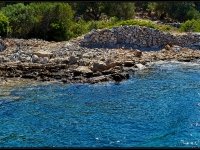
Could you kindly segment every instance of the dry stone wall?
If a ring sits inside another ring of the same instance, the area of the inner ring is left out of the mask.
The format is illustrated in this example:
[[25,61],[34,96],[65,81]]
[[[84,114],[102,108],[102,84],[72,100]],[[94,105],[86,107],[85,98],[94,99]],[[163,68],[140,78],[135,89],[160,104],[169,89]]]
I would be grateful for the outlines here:
[[166,45],[166,44],[170,44],[177,45],[185,47],[196,48],[200,45],[200,35],[198,34],[193,34],[179,35],[176,36],[169,33],[163,32],[159,30],[151,28],[138,26],[122,26],[120,27],[115,27],[111,29],[93,30],[89,33],[85,35],[83,40],[81,43],[82,46],[84,46],[92,48],[104,47],[105,48],[118,48],[122,47],[127,48],[150,49],[159,49]]

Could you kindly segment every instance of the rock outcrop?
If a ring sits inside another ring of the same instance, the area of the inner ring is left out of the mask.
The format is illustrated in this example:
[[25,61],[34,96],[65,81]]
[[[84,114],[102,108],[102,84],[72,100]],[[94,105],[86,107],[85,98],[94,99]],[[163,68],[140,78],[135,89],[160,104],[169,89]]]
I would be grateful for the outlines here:
[[[39,81],[60,81],[66,83],[93,83],[111,81],[119,82],[123,80],[128,79],[131,74],[138,70],[147,72],[149,68],[147,64],[150,62],[155,62],[161,60],[169,61],[172,60],[185,61],[183,62],[194,61],[200,58],[200,51],[188,48],[190,46],[200,46],[199,37],[197,34],[188,34],[175,36],[173,35],[149,28],[133,26],[126,26],[115,28],[109,30],[107,29],[93,31],[84,37],[78,38],[70,41],[56,42],[50,42],[41,40],[31,39],[27,40],[23,39],[8,39],[0,40],[0,78],[16,78],[31,79]],[[151,47],[153,51],[146,51],[133,47],[141,47],[146,48]],[[95,48],[92,46],[97,46],[98,44],[101,48]],[[116,48],[110,48],[105,46],[112,46]],[[157,50],[155,47],[161,47]]]
[[160,31],[156,29],[146,27],[136,26],[123,26],[119,27],[115,27],[111,29],[93,30],[91,32],[84,36],[84,38],[81,44],[84,46],[89,47],[102,47],[107,48],[105,47],[112,48],[135,48],[147,50],[150,49],[155,49],[162,48],[166,45],[169,44],[178,45],[184,47],[195,47],[193,48],[199,47],[200,39],[200,35],[198,34],[193,34],[189,33],[184,35],[173,35],[169,33]]

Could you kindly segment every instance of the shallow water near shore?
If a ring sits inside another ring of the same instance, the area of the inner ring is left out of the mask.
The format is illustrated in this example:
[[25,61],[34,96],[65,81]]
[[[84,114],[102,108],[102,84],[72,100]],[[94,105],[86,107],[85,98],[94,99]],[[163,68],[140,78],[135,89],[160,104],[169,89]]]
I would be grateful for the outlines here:
[[200,147],[200,65],[197,63],[159,62],[152,66],[155,68],[147,72],[141,71],[135,73],[131,79],[122,82],[118,84],[113,83],[89,84],[48,84],[13,87],[8,95],[0,96],[0,147]]

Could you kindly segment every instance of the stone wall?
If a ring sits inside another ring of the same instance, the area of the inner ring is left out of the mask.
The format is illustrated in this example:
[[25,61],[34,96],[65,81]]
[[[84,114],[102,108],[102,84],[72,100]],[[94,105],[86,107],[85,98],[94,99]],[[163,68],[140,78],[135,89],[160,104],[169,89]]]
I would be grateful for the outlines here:
[[200,35],[196,34],[192,34],[190,33],[183,35],[174,35],[154,29],[146,27],[136,26],[122,26],[120,27],[115,27],[111,29],[93,30],[84,36],[84,38],[81,43],[82,46],[84,46],[92,48],[97,48],[101,47],[108,48],[121,48],[119,47],[126,48],[148,49],[159,49],[163,47],[167,44],[179,45],[179,46],[196,48],[200,43]]

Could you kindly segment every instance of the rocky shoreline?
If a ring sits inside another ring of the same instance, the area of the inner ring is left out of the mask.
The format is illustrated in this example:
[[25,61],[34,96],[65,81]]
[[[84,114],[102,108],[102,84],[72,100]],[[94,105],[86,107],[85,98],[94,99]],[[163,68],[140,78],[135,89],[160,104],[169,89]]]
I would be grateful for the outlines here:
[[155,51],[143,51],[138,49],[114,48],[91,48],[82,46],[81,43],[84,37],[80,37],[71,41],[55,42],[49,42],[41,40],[31,39],[26,40],[24,39],[1,39],[0,44],[0,75],[1,81],[6,81],[6,79],[11,79],[18,78],[39,81],[57,81],[65,83],[94,83],[110,81],[119,82],[129,78],[131,74],[138,70],[148,69],[148,63],[163,60],[174,60],[186,62],[194,61],[200,58],[200,51],[198,50],[183,47],[169,43],[159,50]]

